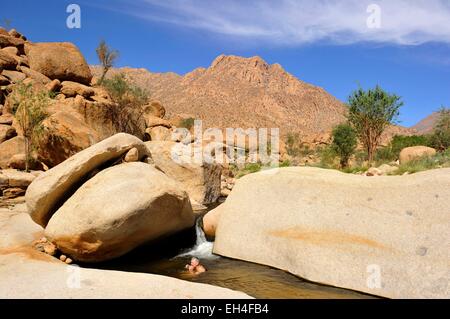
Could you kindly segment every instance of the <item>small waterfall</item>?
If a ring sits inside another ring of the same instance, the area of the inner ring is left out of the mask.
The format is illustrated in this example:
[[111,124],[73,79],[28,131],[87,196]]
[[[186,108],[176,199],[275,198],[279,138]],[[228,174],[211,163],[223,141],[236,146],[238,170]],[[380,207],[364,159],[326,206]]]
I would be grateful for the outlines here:
[[194,256],[201,259],[213,259],[219,257],[212,253],[213,247],[213,242],[207,241],[206,237],[200,225],[201,219],[202,218],[198,218],[196,222],[195,231],[196,229],[196,242],[194,246],[176,257],[181,257]]

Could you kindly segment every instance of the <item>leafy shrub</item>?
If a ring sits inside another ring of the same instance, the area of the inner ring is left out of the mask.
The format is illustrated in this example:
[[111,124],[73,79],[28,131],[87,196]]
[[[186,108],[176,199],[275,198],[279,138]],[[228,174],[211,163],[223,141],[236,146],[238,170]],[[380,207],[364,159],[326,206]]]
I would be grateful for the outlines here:
[[189,130],[194,126],[195,119],[191,117],[180,120],[180,127],[185,128]]
[[279,167],[288,167],[292,166],[290,161],[288,160],[286,160],[282,162],[279,164]]
[[103,80],[102,85],[108,92],[115,103],[115,106],[110,109],[111,120],[117,132],[123,132],[135,135],[141,138],[145,127],[145,123],[142,115],[144,112],[143,107],[148,101],[148,93],[135,85],[128,82],[124,74],[120,73],[113,76],[112,78]]
[[447,149],[446,151],[438,153],[432,157],[425,157],[410,161],[411,162],[405,163],[400,165],[398,170],[395,173],[395,175],[401,175],[407,172],[410,173],[414,173],[426,170],[438,168],[450,167],[450,149]]
[[334,128],[332,133],[333,139],[331,146],[334,152],[339,156],[341,168],[347,168],[349,160],[355,151],[357,144],[357,139],[355,130],[351,126],[347,124],[340,124]]
[[429,145],[434,148],[440,151],[444,151],[450,147],[450,108],[442,108],[439,112],[439,117],[436,124],[433,132],[429,138]]
[[287,154],[293,157],[304,157],[310,155],[315,154],[315,151],[309,147],[309,146],[302,143],[299,133],[288,133],[285,141]]
[[262,164],[258,162],[259,163],[246,163],[243,167],[239,167],[239,166],[234,164],[229,166],[231,167],[230,168],[236,178],[240,178],[241,177],[249,174],[258,172],[263,168]]
[[320,162],[318,166],[322,168],[326,168],[337,169],[339,168],[339,165],[337,161],[338,156],[333,147],[329,146],[326,146],[319,149],[318,148],[318,153],[320,158]]
[[33,150],[38,150],[39,146],[39,139],[42,135],[44,131],[43,121],[49,116],[46,110],[51,99],[46,91],[37,91],[33,89],[32,85],[26,85],[22,83],[18,83],[13,87],[12,98],[13,102],[12,111],[24,136],[25,142],[25,168],[27,172],[32,159],[31,154]]
[[395,135],[392,139],[388,146],[378,149],[375,158],[377,162],[381,162],[392,161],[397,160],[402,149],[407,147],[423,145],[427,146],[429,144],[429,140],[427,136],[415,135],[409,136],[399,135]]

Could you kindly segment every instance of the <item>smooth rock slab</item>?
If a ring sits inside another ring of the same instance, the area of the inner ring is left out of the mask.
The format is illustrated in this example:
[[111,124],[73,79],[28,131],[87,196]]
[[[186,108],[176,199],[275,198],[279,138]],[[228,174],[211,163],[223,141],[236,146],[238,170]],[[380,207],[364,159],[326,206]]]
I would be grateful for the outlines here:
[[297,167],[266,171],[248,175],[238,180],[226,202],[221,206],[214,247],[215,253],[229,257],[268,265],[285,270],[308,280],[392,298],[450,298],[450,169],[437,169],[406,176],[383,176],[371,178],[315,168],[301,168]]
[[[161,299],[194,299],[248,299],[252,298],[244,293],[210,285],[190,282],[164,276],[150,274],[82,268],[65,264],[59,261],[51,262],[49,255],[45,260],[33,259],[21,254],[0,255],[0,278],[2,279],[0,287],[0,298],[15,299],[55,299]],[[80,282],[75,280],[80,277]],[[45,258],[45,254],[39,253]]]
[[[250,298],[249,296],[241,292],[209,285],[194,283],[168,277],[150,274],[90,269],[69,266],[55,258],[40,252],[31,248],[31,242],[43,236],[41,227],[34,223],[26,212],[24,205],[16,205],[13,210],[0,208],[0,298],[22,298],[29,299],[52,298],[94,298],[200,298],[204,299],[211,298]],[[78,274],[80,279],[79,283],[75,280]]]
[[145,154],[146,150],[142,141],[131,135],[123,133],[119,133],[96,144],[88,148],[83,150],[36,178],[27,190],[26,196],[26,200],[31,216],[35,222],[44,227],[52,215],[59,207],[69,194],[72,189],[91,172],[102,165],[123,155],[129,150],[134,147],[142,150],[142,154]]
[[171,234],[194,225],[195,218],[186,192],[181,189],[179,184],[152,166],[144,163],[136,162],[122,164],[103,170],[80,187],[58,210],[51,218],[45,230],[46,235],[62,252],[76,260],[87,262],[97,262],[121,256],[142,244]]

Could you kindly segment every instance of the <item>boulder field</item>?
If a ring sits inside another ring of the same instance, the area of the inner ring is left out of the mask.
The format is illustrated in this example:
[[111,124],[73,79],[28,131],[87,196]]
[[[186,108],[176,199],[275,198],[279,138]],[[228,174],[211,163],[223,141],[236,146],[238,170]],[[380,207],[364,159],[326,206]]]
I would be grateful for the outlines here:
[[347,174],[332,170],[293,167],[270,170],[248,175],[238,180],[226,202],[205,216],[203,220],[206,233],[215,234],[214,253],[228,257],[267,265],[278,268],[312,281],[392,298],[448,298],[450,294],[450,236],[450,169],[437,169],[406,176],[383,176],[375,178]]
[[45,111],[48,115],[42,124],[45,129],[39,139],[39,146],[32,155],[32,168],[40,170],[46,167],[53,167],[79,152],[117,133],[125,131],[131,132],[139,138],[145,138],[153,140],[171,140],[173,128],[171,123],[163,118],[166,112],[160,102],[151,100],[145,105],[127,110],[127,119],[132,119],[125,129],[122,121],[113,116],[124,109],[116,103],[107,90],[98,83],[81,52],[74,44],[65,42],[33,43],[15,30],[8,31],[0,27],[0,169],[16,168],[25,169],[25,154],[23,133],[14,114],[15,105],[21,98],[17,89],[22,85],[30,86],[35,92],[46,92],[49,98]]
[[[188,194],[182,184],[155,166],[152,157],[158,158],[160,154],[151,154],[144,143],[134,136],[123,133],[119,133],[83,150],[60,164],[39,175],[30,182],[25,195],[27,209],[33,221],[45,228],[45,234],[49,241],[55,245],[59,251],[76,261],[91,262],[98,262],[115,258],[121,256],[140,245],[165,237],[194,225],[195,218]],[[220,176],[216,177],[220,184]]]

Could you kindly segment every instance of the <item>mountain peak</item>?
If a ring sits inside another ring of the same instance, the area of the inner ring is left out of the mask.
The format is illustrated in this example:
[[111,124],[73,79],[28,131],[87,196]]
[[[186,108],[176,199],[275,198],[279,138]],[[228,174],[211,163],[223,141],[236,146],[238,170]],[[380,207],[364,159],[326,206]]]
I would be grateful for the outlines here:
[[198,68],[191,72],[179,77],[150,74],[145,78],[139,78],[137,83],[149,91],[152,99],[161,101],[168,111],[168,118],[177,116],[197,118],[202,119],[204,127],[226,128],[230,127],[253,128],[263,127],[267,128],[276,127],[280,128],[282,135],[291,132],[301,132],[305,139],[312,135],[330,131],[333,126],[345,120],[345,106],[339,101],[324,90],[301,81],[286,71],[278,64],[271,65],[258,56],[244,57],[223,54],[214,59],[209,68]]
[[258,67],[263,67],[267,69],[270,65],[260,57],[259,56],[247,57],[249,58],[239,56],[231,55],[226,55],[222,54],[217,57],[211,64],[211,68],[214,68],[220,65],[221,66],[226,66],[240,64],[244,64],[249,66]]

